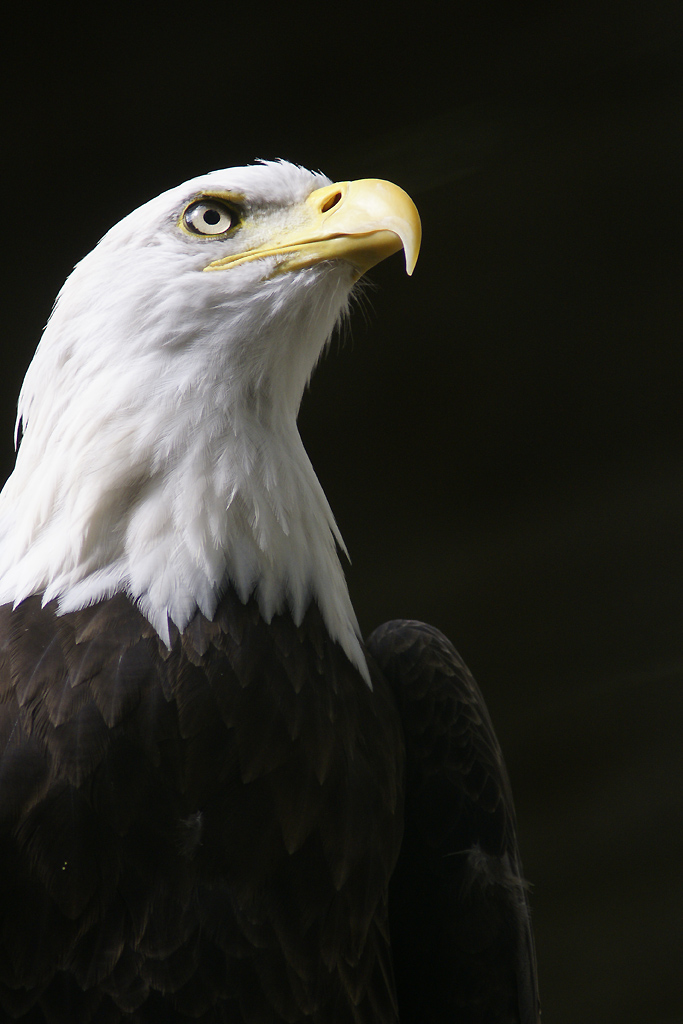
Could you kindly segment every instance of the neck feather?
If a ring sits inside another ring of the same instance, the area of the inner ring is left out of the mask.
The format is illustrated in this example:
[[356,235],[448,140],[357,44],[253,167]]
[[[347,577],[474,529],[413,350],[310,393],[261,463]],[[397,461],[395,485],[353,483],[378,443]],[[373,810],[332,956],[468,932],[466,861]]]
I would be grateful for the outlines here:
[[[329,633],[370,683],[337,547],[344,547],[326,499],[301,442],[295,420],[304,384],[348,293],[348,283],[329,299],[329,321],[299,359],[304,325],[293,320],[288,338],[260,340],[264,351],[277,351],[282,367],[261,365],[258,389],[222,340],[223,348],[208,334],[160,352],[142,341],[133,349],[127,341],[113,337],[87,352],[69,343],[68,331],[59,336],[59,305],[28,373],[19,410],[27,426],[13,472],[0,496],[0,603],[17,603],[32,594],[42,594],[44,602],[58,598],[60,612],[76,610],[122,591],[132,598],[167,644],[170,620],[182,631],[198,609],[211,619],[221,595],[230,584],[245,603],[253,593],[266,620],[288,607],[299,623],[312,600],[318,604]],[[129,344],[128,358],[119,360],[115,374],[99,372],[115,345]],[[292,380],[282,387],[284,373]]]

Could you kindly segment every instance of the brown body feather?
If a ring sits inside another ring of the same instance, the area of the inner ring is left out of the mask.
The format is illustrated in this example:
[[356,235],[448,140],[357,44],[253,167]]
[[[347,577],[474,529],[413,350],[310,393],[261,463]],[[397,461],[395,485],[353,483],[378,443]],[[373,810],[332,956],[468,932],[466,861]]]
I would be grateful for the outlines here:
[[[370,639],[373,691],[328,636],[315,604],[298,627],[286,613],[265,624],[254,601],[244,605],[229,592],[211,623],[199,614],[168,651],[140,613],[122,596],[62,617],[36,597],[0,610],[0,947],[0,1020],[39,1024],[182,1024],[275,1024],[308,1020],[317,1024],[396,1024],[459,1024],[532,1023],[537,1017],[533,952],[517,855],[512,806],[502,758],[480,695],[452,648],[437,632],[412,623],[390,623]],[[408,827],[398,866],[405,810]]]
[[35,598],[1,610],[2,660],[0,794],[0,1019],[77,1024],[116,1021],[294,1022],[307,1018],[325,1022],[395,1021],[387,920],[387,887],[399,846],[402,826],[402,738],[397,714],[386,685],[370,690],[338,647],[330,643],[314,605],[298,628],[286,614],[266,625],[254,604],[244,606],[230,593],[212,623],[198,616],[168,652],[138,611],[123,596],[61,618]]

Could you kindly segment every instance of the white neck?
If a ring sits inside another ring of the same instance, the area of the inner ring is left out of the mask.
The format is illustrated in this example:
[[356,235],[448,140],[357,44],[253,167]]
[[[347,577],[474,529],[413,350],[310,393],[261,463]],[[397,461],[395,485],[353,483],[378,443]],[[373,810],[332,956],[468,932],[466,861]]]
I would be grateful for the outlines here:
[[[116,305],[116,295],[94,310],[89,297],[92,290],[85,261],[67,283],[26,377],[19,408],[25,430],[14,471],[0,496],[0,603],[17,602],[36,592],[47,601],[57,598],[62,612],[78,609],[120,591],[134,599],[165,642],[169,643],[169,620],[182,630],[198,609],[210,619],[226,586],[232,584],[244,602],[254,593],[266,620],[288,607],[298,623],[312,599],[318,603],[330,634],[370,682],[336,545],[344,547],[330,509],[299,437],[295,418],[305,383],[347,300],[351,285],[348,274],[322,266],[313,272],[328,276],[315,290],[290,278],[285,285],[301,289],[300,301],[284,327],[281,319],[264,317],[264,295],[276,309],[284,277],[253,283],[258,304],[240,306],[242,344],[225,340],[230,312],[212,274],[196,275],[191,285],[203,303],[203,331],[184,330],[174,290],[163,296],[163,274],[155,294],[155,317],[133,323]],[[83,346],[82,333],[87,326],[91,340]]]

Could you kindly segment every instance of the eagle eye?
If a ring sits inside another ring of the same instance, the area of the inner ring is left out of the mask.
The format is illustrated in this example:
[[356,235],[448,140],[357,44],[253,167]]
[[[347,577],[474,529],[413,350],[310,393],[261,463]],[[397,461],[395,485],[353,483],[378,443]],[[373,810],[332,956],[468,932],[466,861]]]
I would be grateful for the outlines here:
[[185,209],[182,217],[183,225],[190,233],[201,236],[219,236],[226,233],[237,224],[238,218],[234,210],[222,201],[207,198],[194,201]]

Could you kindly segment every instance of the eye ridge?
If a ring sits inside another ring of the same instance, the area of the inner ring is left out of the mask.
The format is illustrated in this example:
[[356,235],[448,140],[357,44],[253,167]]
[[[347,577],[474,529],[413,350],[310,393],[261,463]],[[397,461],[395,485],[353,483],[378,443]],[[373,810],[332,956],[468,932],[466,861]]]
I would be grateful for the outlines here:
[[182,216],[183,227],[190,233],[198,237],[211,238],[223,237],[239,225],[239,216],[236,210],[229,204],[224,201],[211,197],[203,197],[193,200],[185,209]]

